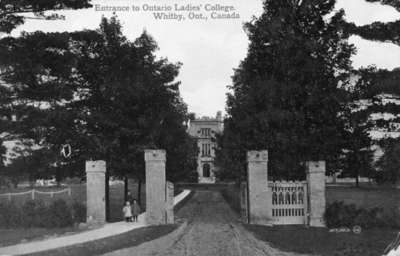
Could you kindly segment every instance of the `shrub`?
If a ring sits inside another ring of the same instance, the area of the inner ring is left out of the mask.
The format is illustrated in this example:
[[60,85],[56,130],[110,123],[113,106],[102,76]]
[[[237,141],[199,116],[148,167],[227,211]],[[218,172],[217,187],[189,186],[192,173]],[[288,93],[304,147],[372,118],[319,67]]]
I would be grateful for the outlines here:
[[369,228],[382,226],[383,224],[382,217],[383,213],[383,209],[379,208],[373,208],[369,210],[365,209],[363,209],[359,210],[359,213],[355,219],[354,222],[355,225],[358,225],[364,228]]
[[353,204],[346,205],[342,202],[335,201],[333,204],[329,204],[325,212],[324,217],[326,223],[329,228],[348,227],[350,228],[356,225],[358,225],[364,228],[368,228],[384,226],[394,227],[395,222],[400,223],[396,218],[400,218],[400,213],[392,213],[390,218],[386,216],[382,208],[372,208],[370,209],[358,208]]
[[400,228],[400,209],[395,207],[396,208],[392,208],[382,214],[381,219],[381,223],[382,221],[383,225],[388,226],[386,227]]
[[354,220],[359,213],[356,208],[355,205],[346,205],[342,202],[335,201],[335,202],[329,205],[328,206],[325,212],[324,218],[326,223],[328,227],[348,227],[352,225],[354,221]]
[[31,200],[26,202],[25,202],[21,209],[21,216],[22,226],[25,227],[43,227],[45,226],[46,218],[47,220],[48,211],[47,207],[44,205],[43,201],[35,200]]
[[74,223],[77,223],[86,222],[86,205],[83,204],[76,201],[72,204],[72,215]]
[[24,228],[37,227],[54,228],[71,226],[75,222],[85,222],[86,218],[86,206],[76,202],[70,207],[64,200],[61,199],[54,201],[48,206],[45,205],[43,201],[37,200],[26,201],[21,207],[17,207],[14,203],[4,203],[0,204],[0,228],[18,228],[22,227]]
[[46,222],[46,227],[51,228],[64,227],[71,226],[73,223],[72,212],[70,208],[64,200],[60,199],[51,203],[48,209],[48,219]]
[[13,202],[9,203],[0,204],[0,226],[6,228],[13,228],[21,226],[21,211]]

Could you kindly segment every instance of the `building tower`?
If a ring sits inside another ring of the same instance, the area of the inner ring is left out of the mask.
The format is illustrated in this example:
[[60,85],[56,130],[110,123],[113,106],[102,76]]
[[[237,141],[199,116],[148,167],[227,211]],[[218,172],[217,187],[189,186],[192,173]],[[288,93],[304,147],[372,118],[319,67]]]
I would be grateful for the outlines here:
[[215,172],[216,168],[214,163],[215,155],[215,151],[216,143],[214,139],[216,134],[223,132],[223,123],[222,114],[219,110],[215,118],[208,117],[204,117],[190,121],[190,123],[188,126],[188,133],[197,139],[197,144],[199,148],[199,154],[197,159],[198,167],[197,165],[198,179],[198,183],[215,183]]

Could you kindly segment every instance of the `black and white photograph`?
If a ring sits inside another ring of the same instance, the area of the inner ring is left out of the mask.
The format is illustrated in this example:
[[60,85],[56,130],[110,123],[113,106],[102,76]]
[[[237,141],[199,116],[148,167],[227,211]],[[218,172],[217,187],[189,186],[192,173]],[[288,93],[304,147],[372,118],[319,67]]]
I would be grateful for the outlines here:
[[0,0],[0,256],[276,256],[400,256],[400,0]]

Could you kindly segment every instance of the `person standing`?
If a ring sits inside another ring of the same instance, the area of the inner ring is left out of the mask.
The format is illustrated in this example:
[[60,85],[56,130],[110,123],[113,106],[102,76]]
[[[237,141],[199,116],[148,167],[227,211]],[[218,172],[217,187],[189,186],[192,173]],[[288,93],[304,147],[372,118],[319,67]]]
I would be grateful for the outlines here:
[[141,210],[139,203],[134,199],[133,202],[132,209],[133,221],[136,222],[138,221],[138,215],[140,214]]
[[133,203],[134,198],[130,190],[128,190],[126,198],[127,199],[125,200],[130,202],[130,204],[134,204]]
[[122,210],[124,215],[125,221],[128,222],[132,222],[132,211],[131,206],[129,201],[126,201],[125,205]]

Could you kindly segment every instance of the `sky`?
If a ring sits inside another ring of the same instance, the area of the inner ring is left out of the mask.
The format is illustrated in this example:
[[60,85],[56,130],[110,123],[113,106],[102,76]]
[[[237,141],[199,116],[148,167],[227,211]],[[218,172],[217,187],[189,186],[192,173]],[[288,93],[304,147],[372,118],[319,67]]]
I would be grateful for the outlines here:
[[[249,21],[254,16],[259,16],[262,12],[262,0],[137,0],[93,0],[92,4],[102,6],[129,6],[131,11],[121,12],[116,12],[123,26],[123,33],[131,40],[137,38],[145,28],[157,41],[160,49],[156,54],[161,57],[167,57],[170,61],[184,63],[177,80],[181,81],[180,91],[184,100],[188,105],[189,111],[195,112],[197,116],[214,116],[218,110],[224,111],[226,95],[234,70],[247,54],[248,40],[243,28],[243,23]],[[58,12],[66,17],[66,19],[56,21],[28,20],[26,24],[13,31],[13,35],[17,36],[22,31],[30,32],[40,30],[48,32],[63,31],[72,31],[97,28],[103,15],[107,17],[112,15],[112,11],[96,11],[95,6],[90,9]],[[190,12],[180,12],[186,15],[186,20],[182,21],[172,20],[156,20],[151,12],[143,10],[144,5],[202,5],[202,9],[208,4],[235,7],[234,12],[240,15],[240,19],[196,20],[190,20],[187,16]],[[375,65],[380,68],[392,69],[400,66],[400,47],[392,44],[367,41],[353,35],[349,41],[357,46],[358,52],[353,58],[353,66],[357,68],[362,66]],[[336,8],[343,8],[346,13],[346,19],[359,25],[363,25],[378,21],[386,22],[400,19],[400,13],[393,8],[375,3],[368,3],[364,0],[338,0]],[[139,7],[140,11],[132,11],[132,5]]]

